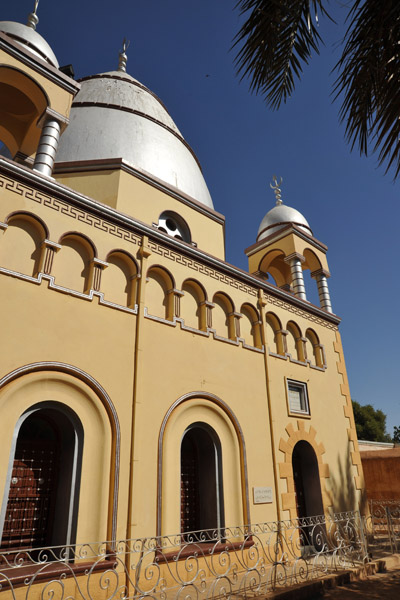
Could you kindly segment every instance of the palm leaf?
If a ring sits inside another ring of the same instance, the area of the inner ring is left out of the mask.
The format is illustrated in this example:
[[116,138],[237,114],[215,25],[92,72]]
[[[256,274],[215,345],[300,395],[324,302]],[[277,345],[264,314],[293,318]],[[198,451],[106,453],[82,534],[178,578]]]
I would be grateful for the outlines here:
[[317,27],[318,13],[329,16],[323,5],[324,0],[239,0],[236,5],[242,15],[250,11],[247,19],[235,38],[233,47],[239,47],[235,62],[242,79],[249,78],[251,91],[263,94],[266,104],[273,108],[278,108],[293,92],[296,78],[300,78],[304,64],[308,64],[313,52],[318,53],[321,40]]
[[396,179],[400,171],[400,0],[355,0],[349,15],[349,24],[345,36],[342,56],[336,67],[338,74],[335,86],[336,97],[343,98],[339,116],[346,124],[346,135],[352,149],[357,145],[361,154],[368,155],[371,144],[373,150],[378,152],[380,164],[386,163],[386,172],[393,167]]

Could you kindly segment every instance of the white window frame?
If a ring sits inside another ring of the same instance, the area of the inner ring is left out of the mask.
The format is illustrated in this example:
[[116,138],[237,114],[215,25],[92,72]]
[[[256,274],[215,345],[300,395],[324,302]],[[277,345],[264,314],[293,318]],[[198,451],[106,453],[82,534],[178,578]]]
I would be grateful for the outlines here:
[[[286,379],[286,387],[287,403],[288,411],[289,415],[303,416],[310,417],[310,408],[308,395],[307,384],[305,383],[290,379]],[[300,409],[294,408],[291,402],[290,394],[291,390],[300,392]]]

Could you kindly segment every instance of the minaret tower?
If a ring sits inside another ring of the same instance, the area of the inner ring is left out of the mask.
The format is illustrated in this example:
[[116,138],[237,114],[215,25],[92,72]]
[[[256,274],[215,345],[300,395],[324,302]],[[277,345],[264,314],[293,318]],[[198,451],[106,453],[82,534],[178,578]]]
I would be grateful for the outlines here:
[[303,271],[308,269],[317,283],[320,307],[328,312],[332,312],[331,304],[327,280],[330,276],[326,255],[327,246],[315,238],[307,221],[299,211],[283,203],[281,189],[282,177],[279,184],[275,175],[270,186],[274,191],[276,198],[276,206],[265,215],[259,227],[256,243],[245,250],[249,260],[249,272],[264,279],[273,278],[277,286],[292,293],[302,300],[307,300]]

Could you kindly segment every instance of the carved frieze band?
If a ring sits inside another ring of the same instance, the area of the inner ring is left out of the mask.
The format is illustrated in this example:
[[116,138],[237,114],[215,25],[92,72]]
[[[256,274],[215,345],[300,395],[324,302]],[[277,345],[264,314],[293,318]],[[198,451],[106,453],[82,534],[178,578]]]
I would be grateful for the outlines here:
[[80,222],[88,225],[139,246],[140,245],[141,237],[133,232],[123,228],[108,221],[85,211],[44,193],[26,186],[2,175],[0,177],[0,189],[5,189],[29,200],[32,200],[40,204],[72,218]]
[[337,325],[323,319],[317,316],[305,311],[298,307],[294,305],[288,303],[281,299],[268,294],[264,292],[263,297],[267,304],[267,308],[269,304],[271,305],[282,308],[287,311],[298,316],[303,317],[309,321],[335,331],[339,330],[338,329]]

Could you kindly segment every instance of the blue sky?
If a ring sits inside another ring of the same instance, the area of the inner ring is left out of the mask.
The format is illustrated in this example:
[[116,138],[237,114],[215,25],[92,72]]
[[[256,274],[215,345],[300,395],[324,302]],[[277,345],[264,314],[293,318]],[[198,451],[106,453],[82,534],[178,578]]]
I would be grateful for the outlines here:
[[[346,12],[342,2],[330,0],[331,12],[338,26],[322,18],[319,28],[326,44],[307,68],[293,98],[276,113],[266,108],[261,97],[249,94],[247,82],[239,82],[233,62],[232,40],[242,22],[232,0],[170,0],[59,1],[41,0],[38,13],[40,21],[37,29],[51,45],[61,65],[73,63],[77,78],[114,69],[118,62],[118,51],[125,35],[132,42],[128,51],[128,72],[155,92],[164,102],[180,130],[199,158],[216,209],[226,216],[227,261],[244,269],[248,268],[243,249],[255,242],[258,227],[264,215],[275,203],[269,186],[273,173],[283,177],[282,194],[284,202],[300,210],[307,219],[316,237],[328,245],[328,259],[332,276],[329,282],[334,312],[342,318],[341,329],[352,397],[363,405],[369,403],[387,413],[389,434],[400,421],[400,399],[397,381],[400,335],[398,308],[400,294],[399,185],[377,165],[376,157],[360,158],[357,151],[351,152],[344,138],[344,128],[338,121],[338,103],[332,103],[331,89],[335,78],[330,72],[339,56],[337,48],[344,32],[343,23]],[[25,22],[34,0],[20,0],[3,4],[0,19]]]

